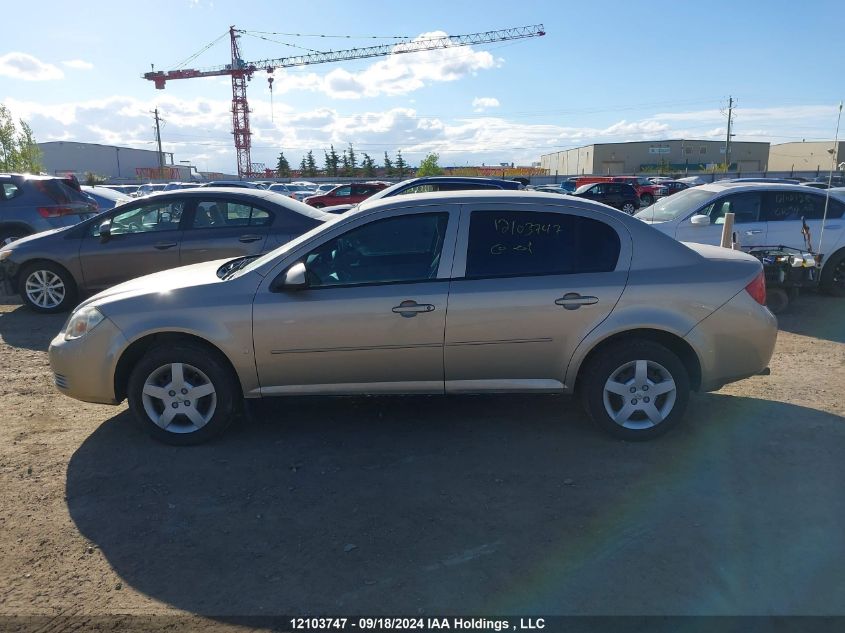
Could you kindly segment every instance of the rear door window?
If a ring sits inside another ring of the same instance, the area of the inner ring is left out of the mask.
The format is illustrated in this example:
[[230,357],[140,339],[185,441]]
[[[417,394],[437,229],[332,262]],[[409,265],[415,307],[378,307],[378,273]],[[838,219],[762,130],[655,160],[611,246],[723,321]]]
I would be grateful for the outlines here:
[[[763,220],[770,221],[800,220],[803,216],[806,220],[820,220],[824,217],[825,196],[810,192],[788,191],[771,191],[764,194],[764,209]],[[828,209],[828,218],[842,218],[842,205],[835,198],[831,198]]]
[[621,247],[620,239],[615,229],[601,221],[580,216],[559,213],[474,211],[471,215],[468,244],[466,271],[466,278],[478,278],[607,272],[615,270]]

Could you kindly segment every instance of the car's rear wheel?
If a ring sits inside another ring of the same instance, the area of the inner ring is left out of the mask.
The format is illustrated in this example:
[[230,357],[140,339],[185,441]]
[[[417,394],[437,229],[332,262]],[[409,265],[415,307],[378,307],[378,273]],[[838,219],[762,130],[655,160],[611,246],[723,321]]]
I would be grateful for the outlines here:
[[590,417],[603,429],[615,437],[626,440],[646,440],[663,434],[679,422],[687,406],[690,388],[688,374],[682,362],[672,351],[657,343],[646,340],[624,341],[614,348],[606,349],[589,361],[579,383],[583,403]]
[[639,197],[643,206],[648,206],[654,203],[654,196],[650,194],[646,193]]
[[224,360],[211,350],[196,344],[187,342],[174,345],[156,347],[143,356],[131,373],[127,391],[129,406],[137,420],[151,436],[160,441],[175,445],[188,445],[202,443],[222,433],[230,423],[234,415],[238,393],[236,378]]
[[56,313],[70,310],[76,304],[77,290],[75,282],[69,272],[57,264],[45,261],[31,264],[24,267],[18,277],[18,289],[23,302],[34,311],[42,313]]
[[820,286],[823,292],[830,295],[838,297],[845,297],[845,248],[833,254],[833,255],[823,266],[820,282]]
[[635,205],[631,202],[624,202],[621,208],[622,211],[630,215],[632,215],[635,213],[636,209]]

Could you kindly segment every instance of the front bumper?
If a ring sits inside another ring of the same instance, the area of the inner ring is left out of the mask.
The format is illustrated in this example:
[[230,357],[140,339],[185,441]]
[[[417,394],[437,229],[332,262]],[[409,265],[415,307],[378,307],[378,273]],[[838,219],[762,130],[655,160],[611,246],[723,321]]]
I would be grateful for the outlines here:
[[49,359],[56,386],[63,394],[78,400],[101,404],[118,404],[115,394],[114,376],[120,355],[128,344],[121,331],[106,317],[86,335],[78,339],[66,340],[62,330],[52,341],[49,348]]

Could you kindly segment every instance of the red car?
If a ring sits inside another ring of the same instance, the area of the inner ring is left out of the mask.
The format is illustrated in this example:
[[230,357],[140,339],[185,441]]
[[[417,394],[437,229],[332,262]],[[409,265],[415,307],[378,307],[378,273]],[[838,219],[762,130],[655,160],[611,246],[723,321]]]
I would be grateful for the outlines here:
[[621,182],[629,184],[633,186],[643,206],[651,205],[659,195],[664,195],[661,189],[661,185],[656,185],[650,181],[646,177],[628,176],[590,176],[577,178],[576,187],[595,182]]
[[375,193],[383,189],[387,186],[385,183],[370,183],[351,183],[340,185],[331,190],[327,194],[311,196],[304,200],[305,203],[316,208],[320,208],[345,204],[356,204],[364,200]]

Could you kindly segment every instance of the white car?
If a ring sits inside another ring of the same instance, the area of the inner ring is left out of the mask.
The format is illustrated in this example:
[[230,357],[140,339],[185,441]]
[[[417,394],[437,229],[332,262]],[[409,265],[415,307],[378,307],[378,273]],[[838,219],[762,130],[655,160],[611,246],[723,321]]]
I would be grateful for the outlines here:
[[659,200],[654,204],[639,211],[635,216],[680,241],[720,245],[725,213],[735,213],[735,232],[741,248],[782,245],[800,249],[807,249],[802,230],[802,217],[809,227],[812,251],[824,254],[821,276],[821,287],[824,292],[845,297],[845,191],[830,190],[826,221],[822,235],[822,228],[827,192],[798,185],[765,183],[712,183],[688,189]]

